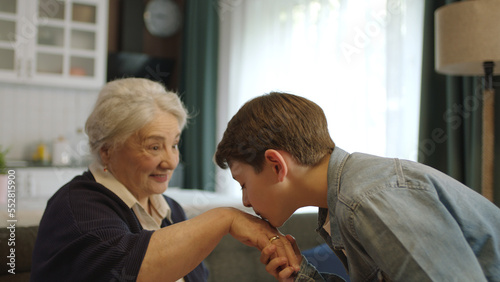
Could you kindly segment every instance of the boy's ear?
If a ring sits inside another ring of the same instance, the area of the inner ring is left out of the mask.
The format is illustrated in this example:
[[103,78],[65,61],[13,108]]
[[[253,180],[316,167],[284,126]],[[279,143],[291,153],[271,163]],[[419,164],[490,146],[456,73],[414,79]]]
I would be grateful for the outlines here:
[[265,151],[265,159],[266,163],[270,165],[278,177],[278,181],[282,182],[287,174],[288,172],[288,166],[283,156],[279,151],[271,149]]

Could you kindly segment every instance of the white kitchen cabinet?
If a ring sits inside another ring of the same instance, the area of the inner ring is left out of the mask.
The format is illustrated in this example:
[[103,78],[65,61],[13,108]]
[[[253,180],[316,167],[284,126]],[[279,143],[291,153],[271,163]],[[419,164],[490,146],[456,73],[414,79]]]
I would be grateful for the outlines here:
[[102,0],[0,0],[0,80],[6,82],[69,87],[100,88],[104,83],[106,74],[108,1]]
[[33,198],[47,200],[60,188],[76,176],[81,174],[88,169],[85,167],[28,167],[26,168],[14,168],[17,182],[16,183],[17,197],[20,199]]
[[14,186],[15,202],[8,202],[16,205],[10,207],[14,213],[8,211],[7,204],[7,194],[5,190],[0,197],[0,228],[8,225],[8,220],[16,220],[16,226],[25,226],[38,225],[48,200],[57,190],[76,176],[81,174],[88,169],[85,167],[24,167],[22,168],[9,168],[9,170],[14,172],[8,174],[15,177],[11,179],[15,182],[8,185]]

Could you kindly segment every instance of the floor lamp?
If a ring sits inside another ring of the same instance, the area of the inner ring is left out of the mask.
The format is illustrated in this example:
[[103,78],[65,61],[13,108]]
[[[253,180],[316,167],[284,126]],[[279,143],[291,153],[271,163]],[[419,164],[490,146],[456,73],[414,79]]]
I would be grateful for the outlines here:
[[492,82],[494,66],[500,67],[500,0],[470,0],[457,2],[438,8],[435,12],[435,68],[438,73],[450,75],[477,76],[484,76],[485,80],[482,99],[483,104],[482,153],[482,185],[481,190],[483,195],[493,202],[494,163],[494,93]]

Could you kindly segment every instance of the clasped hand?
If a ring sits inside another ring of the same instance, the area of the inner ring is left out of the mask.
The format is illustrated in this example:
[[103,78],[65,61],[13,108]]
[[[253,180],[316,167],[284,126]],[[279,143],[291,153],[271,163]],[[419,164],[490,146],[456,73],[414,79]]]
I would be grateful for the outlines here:
[[302,257],[296,243],[294,238],[290,235],[285,236],[279,232],[276,228],[272,226],[265,220],[243,212],[236,212],[236,216],[233,219],[229,233],[235,238],[246,245],[258,248],[261,252],[260,262],[266,265],[266,271],[281,281],[293,281],[294,276],[300,269],[300,264]]
[[[293,281],[297,273],[300,269],[300,265],[302,258],[301,254],[294,237],[290,235],[282,236],[282,234],[278,240],[272,240],[271,244],[267,245],[264,249],[261,250],[261,255],[260,260],[266,267],[266,271],[275,277],[279,281]],[[280,256],[280,248],[285,248],[287,256]],[[290,260],[298,264],[297,268],[294,264],[290,264]],[[293,253],[288,252],[292,247]]]

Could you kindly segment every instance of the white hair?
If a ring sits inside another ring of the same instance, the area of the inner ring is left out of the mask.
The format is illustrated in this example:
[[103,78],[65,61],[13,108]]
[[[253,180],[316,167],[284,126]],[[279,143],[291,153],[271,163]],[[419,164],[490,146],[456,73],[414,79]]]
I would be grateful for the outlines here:
[[86,122],[85,126],[85,130],[89,138],[90,149],[95,159],[102,163],[99,152],[103,146],[114,147],[123,143],[133,134],[138,131],[154,119],[155,115],[160,111],[174,115],[177,119],[181,130],[185,127],[188,117],[189,118],[187,110],[176,93],[167,91],[162,84],[147,79],[139,78],[124,78],[107,83],[101,90],[93,110]]

